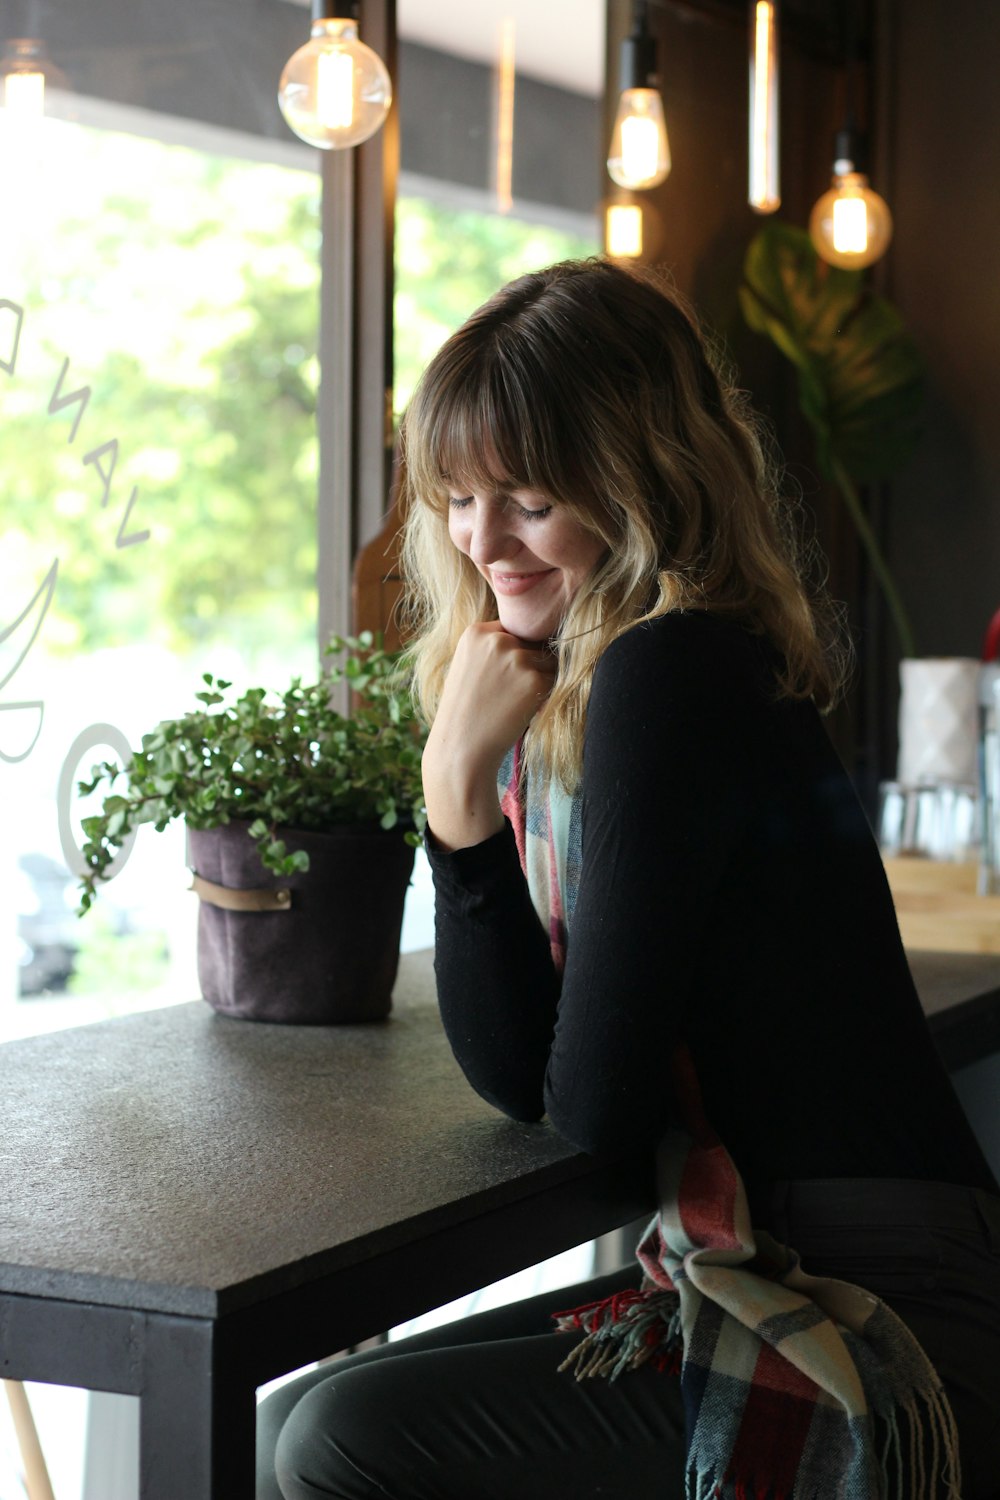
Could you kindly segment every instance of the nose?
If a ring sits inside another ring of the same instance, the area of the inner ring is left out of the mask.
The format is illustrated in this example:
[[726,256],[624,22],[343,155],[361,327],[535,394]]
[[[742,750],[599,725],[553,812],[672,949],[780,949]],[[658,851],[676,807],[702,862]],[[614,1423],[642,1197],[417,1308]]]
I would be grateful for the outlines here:
[[476,565],[488,566],[501,560],[510,560],[517,549],[518,542],[510,527],[506,506],[486,501],[474,501],[470,527],[468,555]]

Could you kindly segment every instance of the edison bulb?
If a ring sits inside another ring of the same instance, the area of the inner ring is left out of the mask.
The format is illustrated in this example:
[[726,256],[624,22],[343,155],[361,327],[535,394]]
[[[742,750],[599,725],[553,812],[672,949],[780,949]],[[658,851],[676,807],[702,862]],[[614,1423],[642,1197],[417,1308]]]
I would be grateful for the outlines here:
[[657,89],[643,87],[626,89],[621,95],[612,135],[607,166],[610,177],[620,186],[633,190],[651,188],[665,180],[671,169],[671,159],[661,97]]
[[875,262],[885,253],[892,236],[893,226],[891,213],[885,201],[869,187],[867,176],[853,170],[849,162],[836,162],[831,189],[817,201],[810,216],[809,233],[817,253],[828,263],[845,268],[862,268]]
[[10,39],[0,63],[0,77],[2,84],[0,99],[9,118],[24,120],[37,119],[45,113],[45,88],[68,89],[69,85],[65,74],[51,62],[44,45],[39,39]]
[[612,204],[607,207],[605,239],[607,254],[614,258],[635,258],[641,256],[643,247],[643,228],[642,209],[639,204]]
[[376,53],[359,40],[356,21],[344,18],[321,18],[313,20],[310,41],[293,55],[282,72],[277,99],[286,123],[304,142],[322,149],[336,149],[354,146],[371,137],[383,124],[391,104],[392,92],[388,71]]

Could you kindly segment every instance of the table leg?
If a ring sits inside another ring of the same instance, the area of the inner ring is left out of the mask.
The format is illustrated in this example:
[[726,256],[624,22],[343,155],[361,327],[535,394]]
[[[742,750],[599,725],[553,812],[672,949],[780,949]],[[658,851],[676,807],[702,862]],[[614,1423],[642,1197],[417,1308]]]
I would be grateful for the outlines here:
[[254,1471],[255,1390],[252,1383],[220,1346],[219,1332],[210,1320],[151,1315],[147,1320],[140,1414],[140,1500],[253,1500]]

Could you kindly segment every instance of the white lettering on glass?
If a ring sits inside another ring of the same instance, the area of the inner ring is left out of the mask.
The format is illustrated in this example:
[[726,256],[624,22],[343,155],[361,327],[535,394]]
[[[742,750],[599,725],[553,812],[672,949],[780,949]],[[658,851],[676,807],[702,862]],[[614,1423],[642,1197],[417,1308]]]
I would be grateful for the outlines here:
[[65,396],[60,395],[69,368],[70,358],[66,357],[56,385],[48,404],[47,415],[55,415],[68,406],[77,405],[77,409],[67,441],[70,445],[74,442],[78,429],[91,395],[91,386],[83,386]]
[[[87,865],[76,841],[71,817],[77,777],[76,771],[85,753],[99,747],[110,747],[118,756],[123,767],[131,762],[132,751],[122,731],[107,723],[96,723],[81,731],[74,740],[66,756],[60,773],[57,796],[59,834],[64,860],[71,873],[79,877],[87,873]],[[108,868],[106,878],[111,879],[121,871],[131,854],[137,831],[132,829]]]
[[[16,652],[14,661],[0,678],[0,689],[4,688],[20,669],[38,635],[53,598],[58,575],[59,559],[54,559],[48,572],[32,598],[13,622],[0,631],[0,672],[5,658]],[[10,713],[17,717],[0,722],[0,729],[14,728],[16,734],[27,714],[35,726],[34,733],[26,747],[17,750],[7,749],[0,742],[0,760],[13,763],[27,759],[39,737],[44,717],[44,703],[41,699],[0,703],[0,712]]]
[[[56,558],[35,594],[15,620],[0,631],[0,691],[14,677],[34,644],[52,601],[58,576],[59,562]],[[0,722],[0,760],[10,762],[25,760],[38,741],[44,718],[44,700],[0,701],[0,712],[12,716]],[[66,356],[48,402],[46,414],[53,417],[69,409],[73,415],[66,442],[74,443],[93,391],[89,384],[64,392],[71,360]],[[15,374],[25,317],[24,306],[0,297],[0,369],[13,378]],[[82,463],[95,469],[102,483],[101,509],[108,507],[120,445],[116,437],[91,448],[83,457]],[[150,538],[150,529],[126,532],[139,492],[136,485],[124,506],[115,539],[116,550],[140,544]],[[26,714],[34,731],[25,749],[22,730]],[[4,659],[17,652],[13,665],[4,672]],[[18,748],[11,748],[18,739]]]
[[12,312],[15,316],[15,322],[13,334],[10,345],[10,353],[8,358],[0,358],[0,369],[4,370],[8,375],[14,375],[21,331],[23,325],[24,313],[23,307],[7,299],[0,299],[0,312],[7,311]]

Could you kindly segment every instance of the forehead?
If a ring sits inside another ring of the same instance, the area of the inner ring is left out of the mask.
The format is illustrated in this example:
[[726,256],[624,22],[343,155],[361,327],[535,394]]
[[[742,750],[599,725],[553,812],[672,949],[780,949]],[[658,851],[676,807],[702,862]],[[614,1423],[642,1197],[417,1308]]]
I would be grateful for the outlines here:
[[454,490],[456,486],[466,492],[506,494],[516,490],[545,487],[530,457],[530,436],[520,443],[514,437],[494,428],[475,431],[462,424],[458,424],[449,431],[440,427],[430,455],[435,473],[446,486]]
[[539,424],[526,403],[512,398],[513,393],[496,390],[494,382],[476,378],[478,371],[464,370],[460,380],[452,371],[448,379],[432,380],[414,404],[411,454],[423,487],[438,488],[454,484],[481,492],[522,488],[548,488],[550,481],[547,445],[540,440]]

